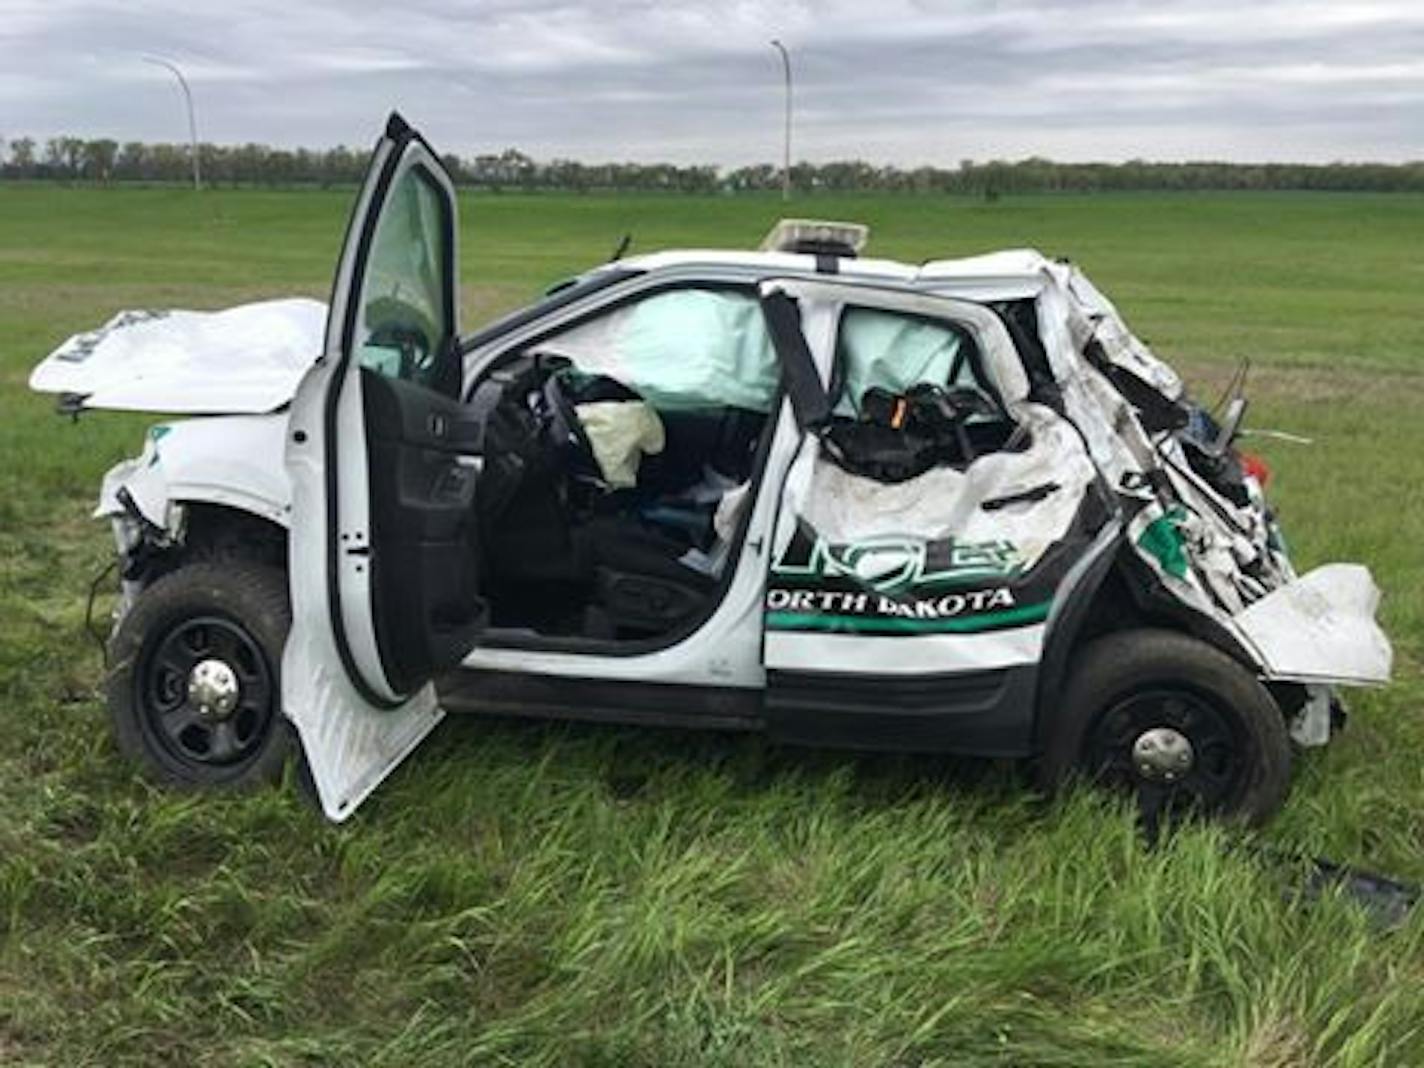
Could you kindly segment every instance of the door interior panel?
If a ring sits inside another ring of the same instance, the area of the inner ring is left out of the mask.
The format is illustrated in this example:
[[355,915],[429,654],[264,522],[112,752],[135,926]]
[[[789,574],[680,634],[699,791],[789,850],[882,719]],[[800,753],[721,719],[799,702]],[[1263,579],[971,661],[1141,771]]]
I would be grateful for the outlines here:
[[474,645],[487,622],[489,608],[478,587],[479,545],[475,512],[482,427],[458,401],[424,387],[363,369],[361,375],[370,478],[371,588],[377,643],[388,679],[397,690],[414,690],[432,675],[457,665]]

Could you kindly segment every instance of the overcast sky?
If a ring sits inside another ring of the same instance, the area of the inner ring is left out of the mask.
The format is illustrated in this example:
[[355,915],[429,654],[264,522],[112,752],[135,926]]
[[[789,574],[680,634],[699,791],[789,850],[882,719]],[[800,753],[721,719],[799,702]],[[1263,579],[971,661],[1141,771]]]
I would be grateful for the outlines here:
[[1424,0],[1338,0],[1334,2],[1061,0],[1015,3],[895,0],[849,2],[629,0],[560,3],[551,0],[410,0],[387,10],[349,0],[118,0],[0,0],[0,136],[70,134],[173,141],[186,137],[181,100],[171,75],[140,60],[146,51],[174,59],[190,76],[203,140],[319,146],[370,144],[389,108],[398,107],[443,150],[468,154],[516,146],[539,158],[632,159],[736,164],[780,158],[781,69],[767,39],[780,36],[792,50],[796,82],[795,156],[819,160],[858,157],[906,165],[1042,155],[1060,159],[1406,160],[1424,158]]

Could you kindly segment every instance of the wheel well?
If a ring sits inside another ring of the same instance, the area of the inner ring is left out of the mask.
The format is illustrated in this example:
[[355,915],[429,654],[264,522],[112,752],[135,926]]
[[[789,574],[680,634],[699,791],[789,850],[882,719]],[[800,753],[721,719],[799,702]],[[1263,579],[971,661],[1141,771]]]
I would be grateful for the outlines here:
[[1219,649],[1254,673],[1259,667],[1230,633],[1210,619],[1183,606],[1158,586],[1151,576],[1136,574],[1146,566],[1124,553],[1120,553],[1096,592],[1085,617],[1071,641],[1071,648],[1076,649],[1088,641],[1116,631],[1138,628],[1158,628],[1182,632]]
[[148,533],[128,552],[123,572],[124,578],[145,587],[161,577],[190,563],[258,563],[286,571],[288,531],[280,525],[261,516],[232,507],[204,502],[175,502],[183,506],[183,521],[171,539],[155,528],[151,537]]
[[1154,620],[1141,606],[1129,586],[1121,564],[1116,562],[1104,578],[1092,601],[1072,643],[1074,648],[1114,631],[1146,626],[1163,622],[1160,618]]
[[201,560],[220,563],[238,561],[254,562],[285,569],[287,564],[288,532],[281,525],[255,514],[230,507],[203,502],[185,503],[186,520],[179,544],[184,563]]
[[[1035,722],[1036,743],[1041,746],[1051,714],[1051,701],[1061,693],[1080,651],[1089,643],[1114,632],[1142,628],[1158,628],[1185,633],[1222,651],[1254,674],[1259,667],[1227,631],[1198,614],[1179,605],[1144,576],[1133,574],[1136,568],[1144,566],[1120,551],[1090,596],[1090,602],[1083,614],[1060,634],[1050,634],[1042,661]],[[1286,693],[1271,691],[1284,710]]]

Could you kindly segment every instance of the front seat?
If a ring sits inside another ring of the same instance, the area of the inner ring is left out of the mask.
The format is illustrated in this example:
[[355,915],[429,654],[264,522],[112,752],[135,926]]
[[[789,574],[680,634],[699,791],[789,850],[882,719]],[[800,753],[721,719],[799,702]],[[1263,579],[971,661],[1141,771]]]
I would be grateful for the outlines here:
[[[626,502],[619,512],[579,521],[569,500],[576,485],[611,502],[617,494],[611,492],[576,408],[564,391],[561,373],[568,364],[533,357],[490,376],[486,468],[479,496],[487,568],[485,581],[495,605],[505,618],[539,630],[563,630],[580,605],[593,605],[582,628],[588,636],[652,635],[666,632],[694,618],[706,604],[716,580],[679,562],[688,547],[626,512]],[[628,403],[627,392],[610,398],[613,403]]]
[[680,562],[687,548],[631,516],[606,516],[591,520],[573,534],[579,569],[593,578],[594,603],[617,631],[661,635],[693,620],[705,607],[717,584],[715,579]]
[[[572,566],[589,583],[591,608],[584,626],[587,633],[612,632],[612,636],[663,634],[693,619],[705,607],[716,580],[680,562],[688,551],[687,544],[639,517],[629,507],[645,492],[642,468],[645,460],[665,450],[663,421],[637,394],[604,375],[580,381],[554,374],[545,385],[544,396],[555,423],[550,436],[557,441],[569,474],[606,504],[621,502],[616,509],[577,524],[572,531]],[[589,416],[600,417],[590,426]]]

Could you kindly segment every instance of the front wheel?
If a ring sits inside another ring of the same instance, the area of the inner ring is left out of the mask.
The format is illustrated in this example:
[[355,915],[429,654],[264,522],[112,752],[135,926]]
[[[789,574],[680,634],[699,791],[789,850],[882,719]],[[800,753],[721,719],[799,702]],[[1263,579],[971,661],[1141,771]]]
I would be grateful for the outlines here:
[[1200,640],[1172,631],[1141,629],[1114,633],[1090,643],[1079,656],[1061,705],[1043,710],[1052,720],[1039,768],[1041,785],[1052,791],[1074,776],[1134,795],[1149,819],[1160,813],[1210,815],[1259,825],[1281,808],[1290,784],[1290,743],[1283,715],[1263,685],[1234,659]]
[[290,731],[280,712],[280,662],[291,620],[285,573],[265,565],[235,562],[188,564],[156,580],[137,599],[123,619],[111,645],[112,665],[107,682],[108,706],[115,739],[121,751],[159,781],[169,785],[244,787],[279,779],[291,746]]

